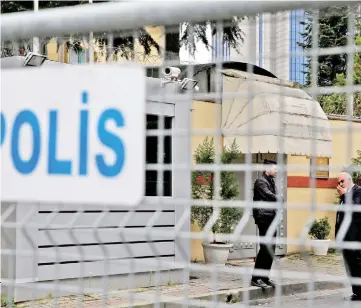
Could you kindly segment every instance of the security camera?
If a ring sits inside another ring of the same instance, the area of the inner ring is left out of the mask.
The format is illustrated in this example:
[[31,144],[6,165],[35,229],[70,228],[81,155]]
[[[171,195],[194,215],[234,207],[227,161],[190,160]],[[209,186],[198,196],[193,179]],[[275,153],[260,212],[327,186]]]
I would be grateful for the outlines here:
[[163,74],[165,78],[170,79],[178,79],[179,75],[180,75],[181,71],[179,68],[175,67],[165,67],[163,70]]
[[44,63],[47,58],[46,56],[31,52],[29,52],[26,56],[24,62],[24,66],[28,66],[39,67]]
[[192,90],[199,91],[198,82],[198,81],[191,79],[188,78],[184,78],[181,82],[181,89],[186,90]]

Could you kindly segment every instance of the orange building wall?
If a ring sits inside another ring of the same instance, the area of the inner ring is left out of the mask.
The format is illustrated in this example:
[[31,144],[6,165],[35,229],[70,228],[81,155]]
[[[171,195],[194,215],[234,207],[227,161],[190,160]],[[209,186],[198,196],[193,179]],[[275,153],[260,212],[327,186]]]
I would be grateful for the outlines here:
[[[325,204],[337,206],[336,201],[336,192],[335,188],[337,185],[336,177],[343,167],[349,165],[350,161],[348,155],[355,158],[357,150],[361,150],[361,122],[352,122],[352,133],[348,134],[348,122],[343,120],[329,120],[331,128],[333,144],[332,147],[333,153],[330,162],[330,174],[328,180],[321,179],[316,181],[315,188],[310,188],[309,175],[309,171],[296,170],[288,173],[288,188],[287,192],[288,196],[287,221],[287,236],[290,242],[291,239],[299,239],[306,224],[311,217],[311,204],[315,204],[315,217],[319,218],[327,216],[332,227],[330,238],[334,240],[334,230],[336,211],[323,211],[319,209],[320,205]],[[299,167],[310,166],[310,160],[304,156],[296,156],[288,155],[288,165],[299,166]],[[300,251],[300,245],[287,245],[287,252],[292,253]],[[304,205],[304,209],[295,209],[290,206],[297,203],[300,205]],[[349,149],[350,153],[346,153]]]
[[[135,40],[134,47],[134,62],[140,63],[146,65],[161,65],[163,61],[162,57],[155,48],[152,48],[150,55],[144,55],[144,49],[141,45],[138,40]],[[47,55],[49,60],[58,61],[68,63],[68,52],[64,45],[58,47],[55,39],[49,42],[46,46]],[[164,49],[165,43],[164,26],[155,26],[153,27],[146,27],[147,32],[149,33],[156,42],[158,42],[159,46]],[[94,51],[94,58],[96,62],[106,62],[107,52],[106,48],[101,48],[97,46],[95,42],[92,42]],[[115,59],[112,57],[109,58],[108,62],[113,62],[115,61],[121,63],[130,61],[125,58],[120,56]]]
[[[336,183],[335,179],[342,166],[348,165],[348,158],[346,149],[350,149],[351,157],[355,157],[357,149],[361,149],[361,123],[354,122],[352,126],[354,129],[350,140],[350,146],[348,146],[347,121],[337,120],[330,120],[333,142],[333,154],[330,160],[330,178],[325,180],[318,180],[314,189],[309,188],[309,178],[310,172],[306,170],[301,170],[301,166],[309,168],[311,160],[304,156],[288,156],[288,164],[300,168],[288,173],[287,203],[290,205],[287,208],[287,236],[288,240],[287,253],[293,253],[298,252],[303,248],[299,245],[290,244],[293,241],[300,242],[302,232],[312,216],[310,215],[314,209],[314,217],[318,219],[322,217],[327,216],[332,227],[330,238],[334,240],[335,211],[327,211],[320,209],[320,206],[327,204],[336,206],[336,194],[335,189]],[[204,102],[193,102],[192,121],[193,129],[214,129],[216,126],[215,115],[216,117],[216,104]],[[191,245],[191,260],[203,261],[203,252],[201,244],[202,240],[192,240]],[[203,141],[205,136],[192,136],[192,154],[199,143]],[[199,232],[198,226],[192,225],[191,232]],[[291,206],[292,204],[304,207],[297,209]],[[312,209],[311,204],[315,205]]]
[[[217,125],[216,116],[220,110],[220,104],[216,104],[207,102],[199,101],[193,101],[192,106],[192,114],[191,118],[192,122],[192,134],[191,147],[192,151],[190,154],[192,155],[192,159],[194,162],[193,155],[198,146],[203,142],[206,137],[214,137],[215,141],[216,139],[213,133],[205,134],[198,135],[196,131],[207,130],[211,131],[216,129]],[[191,261],[203,261],[204,259],[202,245],[201,247],[202,240],[198,240],[194,239],[196,240],[191,240]],[[196,224],[191,224],[191,232],[199,232],[200,230]],[[223,138],[221,138],[221,146],[223,143]]]

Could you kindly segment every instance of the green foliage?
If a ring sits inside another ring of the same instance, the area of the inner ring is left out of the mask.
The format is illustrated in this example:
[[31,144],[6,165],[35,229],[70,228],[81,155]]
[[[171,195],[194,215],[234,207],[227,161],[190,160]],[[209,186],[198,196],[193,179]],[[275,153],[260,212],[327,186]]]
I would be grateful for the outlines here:
[[[352,161],[352,165],[355,166],[361,167],[361,150],[357,150],[357,156],[350,161]],[[354,183],[361,185],[361,171],[353,171],[352,175]]]
[[[182,24],[184,30],[179,39],[166,43],[170,50],[179,50],[180,47],[184,47],[194,56],[198,42],[204,43],[208,50],[211,46],[211,42],[208,40],[207,33],[210,26],[214,34],[216,31],[216,24],[212,21],[208,21],[204,23],[193,24],[186,22]],[[235,17],[230,21],[224,22],[223,37],[224,42],[227,42],[231,47],[240,52],[239,47],[243,43],[244,33],[240,27],[240,21],[246,17]],[[1,13],[9,13],[33,10],[33,1],[1,1]],[[160,45],[155,41],[147,31],[144,28],[139,30],[137,36],[140,44],[144,49],[145,55],[149,55],[153,47],[160,53],[161,49]],[[83,4],[88,4],[88,1],[39,1],[39,9],[49,8],[53,8]],[[116,43],[114,39],[114,47],[124,52],[124,50],[133,50],[133,40],[129,40],[125,37],[121,37]],[[6,56],[13,55],[8,52],[4,51],[1,53]],[[110,2],[108,1],[98,1],[94,0],[93,2]],[[77,43],[75,44],[76,51],[78,49]],[[130,58],[129,54],[125,57]],[[172,44],[177,46],[168,46]]]
[[[326,113],[333,114],[339,114],[343,115],[347,114],[347,93],[334,93],[330,95],[325,95],[321,96],[319,100],[322,108]],[[353,76],[353,85],[361,85],[361,53],[355,53],[354,57]],[[353,96],[354,96],[353,107],[353,116],[361,116],[361,92],[355,92]],[[346,77],[344,73],[336,74],[336,78],[334,84],[336,86],[346,86]],[[356,45],[361,47],[361,37],[359,34],[356,38]]]
[[[355,7],[351,7],[343,6],[339,7],[333,6],[319,11],[318,21],[319,27],[318,48],[347,47],[348,27],[348,17],[355,12]],[[347,53],[341,54],[318,56],[318,68],[317,85],[322,87],[329,86],[342,86],[346,85],[347,68]],[[323,95],[318,98],[321,106],[326,113],[343,115],[347,114],[347,93],[335,93],[328,95]],[[315,17],[314,12],[310,11],[305,11],[306,19],[301,22],[305,30],[301,35],[304,41],[297,43],[305,50],[312,48],[312,23]],[[361,54],[356,52],[354,56],[353,78],[355,86],[361,84]],[[361,93],[354,93],[353,116],[361,116]],[[305,65],[306,83],[307,87],[311,82],[311,58],[308,58]],[[355,29],[361,30],[360,16],[355,15]],[[361,39],[360,35],[356,35],[355,44],[361,46]]]
[[[192,174],[192,199],[198,199],[213,200],[215,196],[214,189],[214,173],[210,171],[194,171]],[[240,219],[242,216],[242,208],[221,207],[219,217],[212,227],[212,231],[214,234],[219,233],[231,233],[234,226]],[[236,198],[239,194],[239,185],[235,173],[222,171],[221,174],[221,179],[220,196],[222,200],[230,200]],[[195,152],[194,157],[197,164],[215,164],[215,148],[213,139],[205,138],[202,144],[200,144]],[[192,222],[197,222],[202,230],[212,215],[214,207],[194,206],[192,207],[191,218]],[[220,160],[222,164],[230,164],[235,160],[241,156],[238,146],[235,141],[228,147],[224,147]]]
[[318,220],[315,219],[310,229],[308,234],[310,235],[312,239],[323,240],[328,239],[331,229],[331,226],[328,220],[328,217],[325,216],[325,217]]
[[361,167],[361,150],[357,150],[357,154],[356,157],[352,158],[351,161],[351,165],[347,167],[342,168],[342,169],[343,172],[347,172],[351,174],[354,183],[361,185],[361,172],[359,171],[354,171],[354,167],[357,166],[357,167]]
[[13,298],[10,304],[9,302],[8,299],[6,296],[2,296],[1,299],[1,307],[15,307],[15,303]]
[[[355,12],[355,7],[339,6],[333,6],[320,10],[318,13],[319,35],[318,40],[318,48],[325,48],[347,46],[348,26],[348,17]],[[327,55],[318,56],[318,75],[317,86],[330,86],[334,84],[338,74],[346,75],[347,63],[347,55],[345,54]],[[304,41],[297,43],[305,50],[311,49],[313,40],[312,33],[312,24],[315,16],[313,11],[305,11],[306,19],[300,23],[304,26],[304,31],[301,35]],[[307,62],[305,65],[306,81],[306,85],[310,85],[311,79],[311,58],[308,58]],[[356,15],[355,19],[356,29],[360,29],[360,17]]]

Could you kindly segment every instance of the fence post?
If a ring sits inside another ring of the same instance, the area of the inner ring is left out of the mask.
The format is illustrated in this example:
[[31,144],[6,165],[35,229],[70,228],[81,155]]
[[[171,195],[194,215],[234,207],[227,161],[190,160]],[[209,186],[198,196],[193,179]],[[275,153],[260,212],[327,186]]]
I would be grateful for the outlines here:
[[28,225],[37,213],[37,206],[32,204],[21,204],[1,203],[1,210],[2,221],[1,232],[1,248],[3,252],[1,255],[1,270],[2,284],[1,289],[3,295],[8,297],[8,299],[12,298],[16,301],[21,301],[24,299],[29,299],[29,293],[33,293],[32,288],[24,288],[20,284],[30,284],[37,281],[37,260],[36,256],[37,250],[36,237],[37,229]]

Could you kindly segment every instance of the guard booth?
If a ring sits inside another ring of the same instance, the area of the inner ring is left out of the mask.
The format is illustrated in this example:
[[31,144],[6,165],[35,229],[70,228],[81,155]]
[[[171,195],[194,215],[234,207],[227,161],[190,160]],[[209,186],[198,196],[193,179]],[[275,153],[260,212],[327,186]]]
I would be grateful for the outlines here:
[[[280,169],[277,176],[278,189],[283,196],[285,201],[280,209],[282,217],[277,229],[277,236],[276,255],[286,255],[288,246],[282,244],[287,238],[287,167],[287,155],[301,155],[321,157],[331,157],[332,151],[332,140],[328,118],[317,101],[292,82],[281,80],[270,73],[260,68],[254,69],[255,73],[251,74],[245,71],[233,69],[229,67],[222,70],[222,87],[223,91],[222,108],[222,126],[225,145],[229,145],[235,139],[242,153],[252,155],[252,164],[262,164],[265,159],[271,159],[278,162]],[[234,251],[230,255],[230,259],[235,259],[255,257],[260,247],[258,243],[241,241],[235,244]],[[244,189],[238,197],[242,200],[252,200],[254,180],[264,172],[253,168],[251,175],[251,183],[246,184],[248,179],[245,172],[238,172],[240,187]],[[242,234],[248,235],[259,234],[251,212]],[[231,92],[234,97],[228,97]],[[241,163],[245,163],[244,156]]]
[[[229,256],[229,260],[234,260],[246,258],[255,258],[260,247],[259,242],[243,241],[241,240],[233,244],[234,246]],[[240,194],[237,199],[246,201],[248,200],[252,200],[253,196],[253,186],[256,179],[261,176],[262,171],[257,171],[256,168],[251,173],[251,180],[248,187],[246,183],[247,179],[246,172],[241,171],[236,173],[240,184]],[[287,208],[284,204],[281,210],[280,208],[282,217],[277,227],[277,235],[276,256],[284,256],[287,252],[287,246],[280,241],[287,239]],[[287,172],[279,172],[275,181],[276,182],[278,191],[282,194],[285,200],[287,201]],[[268,159],[278,161],[278,153],[258,153],[256,154],[252,154],[252,164],[256,165],[259,164],[263,164],[264,159]],[[258,229],[254,221],[252,211],[251,211],[244,228],[242,234],[247,236],[252,235],[258,235]],[[282,155],[283,163],[287,165],[287,155]],[[245,163],[245,156],[235,163]]]
[[[188,209],[188,204],[175,204],[174,199],[190,199],[190,149],[188,136],[173,133],[180,130],[188,130],[190,125],[190,100],[178,83],[169,83],[161,85],[160,79],[146,77],[146,92],[147,96],[145,121],[147,129],[146,146],[146,164],[159,164],[158,157],[163,157],[162,185],[163,195],[159,196],[157,192],[160,172],[155,168],[146,168],[144,200],[137,208],[110,206],[104,204],[85,206],[65,204],[15,204],[1,203],[1,282],[2,294],[13,294],[16,302],[45,297],[51,292],[54,297],[80,293],[103,292],[105,286],[109,290],[129,289],[176,282],[187,282],[182,270],[190,261],[190,240],[178,237],[176,232],[190,232],[190,222],[183,219],[175,231],[176,225]],[[25,68],[41,69],[54,66],[67,66],[67,64],[51,61],[44,59],[36,62],[36,67],[24,66],[25,58],[20,56],[1,59],[1,70]],[[167,136],[161,136],[157,131],[169,132]],[[21,85],[14,85],[14,91],[21,90]],[[59,91],[66,90],[59,84]],[[164,149],[160,156],[158,150]]]

